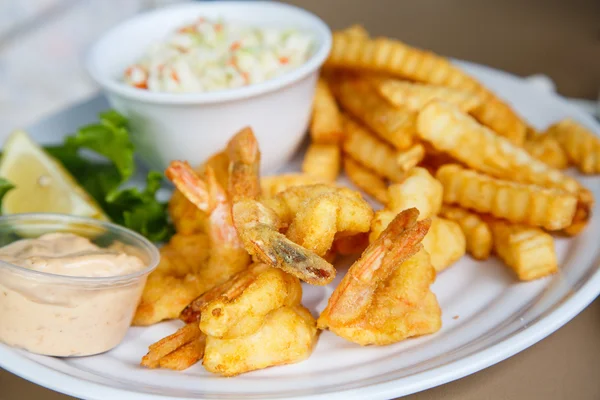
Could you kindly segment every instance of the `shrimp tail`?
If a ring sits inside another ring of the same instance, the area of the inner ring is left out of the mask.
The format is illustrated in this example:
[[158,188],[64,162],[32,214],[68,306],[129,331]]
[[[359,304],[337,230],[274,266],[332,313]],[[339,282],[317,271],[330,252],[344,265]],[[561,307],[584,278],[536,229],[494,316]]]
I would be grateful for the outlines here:
[[187,162],[177,161],[172,161],[167,169],[166,168],[165,174],[184,195],[187,198],[201,210],[207,212],[209,208],[209,197],[206,185],[203,181]]
[[259,197],[261,192],[259,178],[260,154],[258,143],[250,127],[246,127],[236,134],[229,142],[227,146],[227,153],[230,159],[229,170],[229,185],[228,190],[233,202],[246,198],[255,199]]

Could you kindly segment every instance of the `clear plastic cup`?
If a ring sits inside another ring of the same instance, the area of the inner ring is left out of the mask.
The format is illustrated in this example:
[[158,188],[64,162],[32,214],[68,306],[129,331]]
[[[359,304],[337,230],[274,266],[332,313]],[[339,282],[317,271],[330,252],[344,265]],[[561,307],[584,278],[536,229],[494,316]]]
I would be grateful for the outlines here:
[[40,354],[56,356],[81,356],[97,354],[110,350],[122,341],[130,325],[148,275],[156,268],[159,260],[159,250],[149,241],[137,233],[112,223],[91,219],[58,214],[40,213],[36,214],[17,214],[0,217],[0,248],[23,238],[34,238],[46,233],[60,232],[76,234],[87,238],[102,248],[117,245],[120,251],[137,256],[145,264],[143,269],[126,275],[102,277],[84,277],[60,275],[36,271],[0,261],[0,340],[6,344]]

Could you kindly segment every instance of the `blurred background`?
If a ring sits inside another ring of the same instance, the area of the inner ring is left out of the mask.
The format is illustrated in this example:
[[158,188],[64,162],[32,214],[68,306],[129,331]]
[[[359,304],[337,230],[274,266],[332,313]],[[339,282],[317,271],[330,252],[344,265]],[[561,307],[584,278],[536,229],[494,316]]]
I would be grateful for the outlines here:
[[[316,13],[335,29],[361,21],[372,34],[396,37],[410,44],[427,48],[447,56],[478,62],[520,75],[545,74],[551,78],[559,93],[572,98],[597,99],[600,87],[600,0],[594,0],[373,0],[286,0]],[[97,90],[84,72],[82,61],[86,49],[102,32],[135,13],[178,1],[172,0],[1,0],[0,5],[0,139],[16,127],[26,126],[41,117],[91,96]]]

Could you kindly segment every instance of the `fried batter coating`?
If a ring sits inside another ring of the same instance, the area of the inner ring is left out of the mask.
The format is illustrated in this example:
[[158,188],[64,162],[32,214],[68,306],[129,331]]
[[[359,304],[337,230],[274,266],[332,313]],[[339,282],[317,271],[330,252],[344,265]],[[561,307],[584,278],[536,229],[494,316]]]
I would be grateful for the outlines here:
[[391,103],[396,106],[405,107],[415,112],[419,111],[430,102],[436,100],[444,101],[459,107],[463,112],[468,112],[479,106],[482,102],[482,97],[474,93],[448,87],[417,83],[391,78],[376,78],[371,82],[378,92]]
[[377,93],[366,80],[357,78],[340,78],[335,86],[335,94],[343,109],[358,119],[384,140],[398,149],[406,149],[412,144],[415,127],[416,114],[407,109],[395,107],[390,104]]
[[192,203],[179,191],[175,190],[168,204],[168,211],[175,228],[176,232],[186,235],[192,235],[198,233],[202,233],[206,231],[207,217],[206,213],[201,210]]
[[363,26],[358,24],[354,24],[347,28],[340,31],[337,31],[336,34],[342,34],[347,35],[354,38],[361,38],[365,39],[369,38],[369,34]]
[[516,224],[512,224],[502,220],[488,219],[492,231],[494,242],[494,251],[516,274],[520,280],[531,280],[540,278],[554,273],[558,271],[558,267],[554,244],[552,236],[538,228]]
[[569,164],[569,161],[565,152],[555,138],[547,134],[538,134],[527,139],[523,145],[523,148],[532,156],[537,159],[554,168],[561,170],[567,168]]
[[266,316],[261,327],[251,335],[229,339],[222,339],[211,336],[207,337],[203,365],[208,371],[227,376],[234,376],[242,373],[274,366],[295,363],[302,361],[309,357],[316,343],[318,335],[315,320],[306,308],[299,304],[291,307],[284,306],[273,311]]
[[436,332],[441,326],[441,312],[435,296],[429,288],[435,277],[435,271],[431,264],[427,253],[420,244],[429,227],[430,220],[417,221],[418,211],[414,208],[402,212],[393,220],[379,238],[366,249],[362,256],[349,270],[330,298],[327,306],[318,319],[319,329],[328,329],[347,340],[363,345],[387,345],[410,337]]
[[390,202],[388,204],[388,208],[396,213],[409,208],[414,207],[419,210],[419,218],[423,219],[428,218],[437,214],[441,208],[443,197],[443,185],[436,179],[424,168],[416,167],[411,169],[400,183],[390,185],[388,189]]
[[343,131],[340,113],[334,97],[327,83],[324,79],[320,78],[317,83],[314,95],[312,117],[309,130],[313,144],[327,144],[336,145],[343,139]]
[[477,214],[462,208],[443,205],[440,216],[458,223],[463,231],[466,241],[466,249],[475,259],[484,260],[488,258],[491,252],[493,244],[492,235],[490,228],[487,222]]
[[278,231],[282,225],[276,213],[268,207],[255,200],[243,200],[234,204],[233,213],[234,221],[242,241],[247,251],[263,263],[279,268],[309,283],[317,285],[324,285],[332,281],[335,276],[335,270],[332,265],[314,253],[293,242]]
[[274,210],[283,225],[289,225],[286,235],[289,239],[321,256],[325,254],[332,245],[335,233],[353,234],[368,231],[370,226],[373,213],[372,209],[359,193],[348,188],[337,188],[324,185],[296,186],[265,200],[265,204]]
[[389,200],[389,196],[386,182],[383,178],[359,163],[355,161],[347,155],[344,159],[344,170],[347,176],[353,184],[378,201],[383,204],[387,204]]
[[339,146],[334,144],[311,144],[305,153],[302,165],[302,172],[308,175],[316,177],[319,180],[325,182],[334,182],[339,174],[341,161],[341,150]]
[[398,152],[390,145],[371,134],[368,129],[348,116],[343,116],[344,128],[346,135],[343,144],[343,149],[345,153],[363,165],[380,175],[393,181],[398,181],[402,179],[405,171],[397,160]]
[[424,248],[430,256],[431,263],[437,272],[443,271],[466,254],[466,238],[459,224],[451,220],[433,216],[435,217],[431,217],[431,227],[422,242]]
[[209,288],[202,277],[202,273],[206,271],[209,255],[209,241],[206,234],[187,235],[177,234],[172,237],[171,241],[160,249],[161,258],[158,268],[149,275],[144,288],[140,302],[136,310],[132,324],[144,326],[153,324],[163,320],[176,318],[184,307],[200,293]]
[[450,164],[444,166],[438,170],[436,177],[442,184],[444,188],[444,202],[448,204],[457,204],[462,207],[474,210],[481,213],[489,213],[496,217],[506,219],[512,222],[544,227],[549,230],[559,230],[570,226],[573,220],[577,205],[577,197],[567,192],[557,189],[551,189],[496,179],[459,166]]
[[570,161],[577,166],[580,171],[586,174],[596,174],[600,173],[600,138],[587,128],[573,120],[569,118],[561,121],[549,127],[546,133],[557,140],[566,153]]
[[203,333],[211,337],[223,339],[230,339],[251,334],[258,330],[263,324],[266,317],[270,312],[284,306],[293,306],[300,303],[302,295],[302,289],[298,279],[278,269],[267,267],[252,281],[243,286],[234,286],[218,297],[211,301],[202,308],[199,326]]
[[262,177],[260,181],[263,197],[266,198],[272,197],[281,192],[295,186],[300,186],[318,184],[324,184],[328,183],[321,178],[305,174],[295,173],[287,174],[272,176]]
[[419,136],[433,145],[436,149],[447,153],[462,163],[474,169],[501,179],[533,184],[545,187],[562,189],[571,193],[578,193],[580,185],[576,180],[532,157],[523,149],[514,145],[506,139],[496,134],[491,130],[479,124],[472,118],[450,104],[439,102],[432,102],[419,113],[417,121],[417,131]]

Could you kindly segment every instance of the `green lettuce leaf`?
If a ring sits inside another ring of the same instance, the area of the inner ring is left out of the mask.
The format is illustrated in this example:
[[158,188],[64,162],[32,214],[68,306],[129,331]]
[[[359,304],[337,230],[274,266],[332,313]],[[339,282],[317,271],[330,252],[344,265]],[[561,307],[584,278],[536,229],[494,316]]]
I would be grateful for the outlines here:
[[[47,147],[46,150],[70,172],[78,182],[96,201],[113,222],[120,224],[141,234],[153,241],[167,241],[173,231],[167,216],[166,203],[160,202],[156,199],[156,193],[161,186],[163,175],[158,172],[149,172],[145,189],[129,188],[121,188],[135,172],[134,147],[130,140],[126,118],[112,109],[99,115],[99,123],[87,125],[81,128],[73,135],[67,137],[62,145]],[[101,156],[99,160],[86,157],[86,152]]]
[[7,179],[0,177],[0,211],[2,206],[2,201],[4,197],[9,191],[15,187],[12,183],[7,180]]

